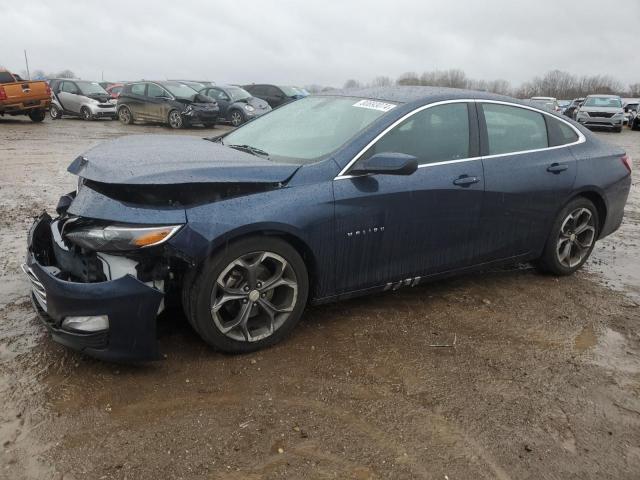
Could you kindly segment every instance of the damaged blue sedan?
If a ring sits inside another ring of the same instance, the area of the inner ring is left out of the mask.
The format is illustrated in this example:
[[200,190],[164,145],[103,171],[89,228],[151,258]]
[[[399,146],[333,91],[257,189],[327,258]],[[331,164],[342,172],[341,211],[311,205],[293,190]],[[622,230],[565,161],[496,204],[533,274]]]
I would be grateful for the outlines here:
[[218,350],[235,353],[249,352],[274,344],[290,333],[302,316],[305,306],[416,285],[444,276],[516,262],[533,261],[544,271],[559,275],[570,275],[584,264],[598,240],[619,228],[631,183],[631,161],[625,152],[600,140],[583,127],[551,112],[510,98],[479,92],[421,87],[394,87],[329,93],[305,98],[273,111],[220,138],[206,139],[184,136],[127,136],[104,143],[79,156],[68,169],[78,177],[78,189],[60,198],[55,219],[44,212],[29,231],[27,260],[23,268],[31,282],[33,305],[56,341],[98,358],[115,361],[151,360],[159,357],[155,323],[168,302],[181,302],[188,320],[203,340]]

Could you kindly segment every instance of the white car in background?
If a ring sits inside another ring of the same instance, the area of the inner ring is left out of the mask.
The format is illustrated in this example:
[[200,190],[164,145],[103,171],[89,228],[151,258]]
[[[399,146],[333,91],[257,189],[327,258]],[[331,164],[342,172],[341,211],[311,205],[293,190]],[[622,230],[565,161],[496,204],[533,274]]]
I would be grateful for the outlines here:
[[552,111],[556,112],[560,112],[560,108],[557,99],[553,97],[532,97],[530,100],[534,105],[545,108]]

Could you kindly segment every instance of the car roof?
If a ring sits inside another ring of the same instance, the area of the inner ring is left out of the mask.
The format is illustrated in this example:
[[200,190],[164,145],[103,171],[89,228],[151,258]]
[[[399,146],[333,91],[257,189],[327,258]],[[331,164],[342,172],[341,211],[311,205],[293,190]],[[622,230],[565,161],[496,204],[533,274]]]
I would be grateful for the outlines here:
[[595,97],[612,98],[620,98],[620,96],[619,95],[607,94],[591,94],[586,97]]
[[515,98],[482,91],[440,87],[420,86],[391,86],[389,87],[373,87],[357,89],[350,89],[334,90],[318,93],[317,96],[337,96],[354,97],[401,103],[419,102],[426,103],[430,103],[436,101],[458,99],[480,99],[502,101],[527,105],[527,104]]

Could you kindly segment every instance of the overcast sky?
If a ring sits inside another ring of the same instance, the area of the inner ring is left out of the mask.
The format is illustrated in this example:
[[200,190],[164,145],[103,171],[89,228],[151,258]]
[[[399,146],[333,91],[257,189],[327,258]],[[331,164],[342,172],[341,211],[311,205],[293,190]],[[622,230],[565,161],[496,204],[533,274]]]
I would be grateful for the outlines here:
[[181,78],[232,83],[268,82],[299,85],[314,84],[342,86],[349,77],[366,82],[381,74],[395,78],[404,72],[459,68],[475,79],[507,79],[515,85],[554,68],[578,74],[608,74],[626,84],[640,82],[640,0],[605,2],[598,0],[538,0],[526,3],[514,0],[453,0],[281,1],[259,0],[229,1],[153,1],[33,0],[10,2],[2,10],[2,27],[0,31],[0,64],[17,72],[24,70],[23,48],[28,52],[31,70],[40,69],[53,73],[67,68],[86,80],[116,80]]

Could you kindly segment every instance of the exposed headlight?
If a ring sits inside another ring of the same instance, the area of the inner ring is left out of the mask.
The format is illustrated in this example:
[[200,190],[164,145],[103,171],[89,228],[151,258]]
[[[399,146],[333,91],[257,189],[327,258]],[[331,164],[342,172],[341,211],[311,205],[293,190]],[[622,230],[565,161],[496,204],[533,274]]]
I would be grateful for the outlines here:
[[193,110],[193,106],[192,105],[188,105],[185,109],[183,113],[188,113],[192,111]]
[[173,226],[134,227],[111,225],[113,226],[99,227],[95,226],[78,228],[69,232],[64,235],[69,241],[81,247],[96,251],[125,251],[154,246],[158,245],[166,241],[170,238],[180,229],[181,225]]
[[244,106],[244,109],[250,112],[254,111],[256,109],[252,106],[247,104],[247,105]]

